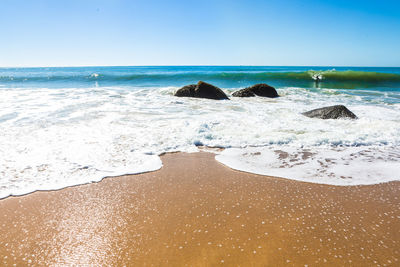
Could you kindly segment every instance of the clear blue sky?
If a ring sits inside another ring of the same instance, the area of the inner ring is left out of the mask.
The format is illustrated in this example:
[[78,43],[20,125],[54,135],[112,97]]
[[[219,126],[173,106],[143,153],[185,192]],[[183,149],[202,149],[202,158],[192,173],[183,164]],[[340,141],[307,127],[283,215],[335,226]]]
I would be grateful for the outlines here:
[[81,0],[25,0],[0,0],[0,66],[47,66],[112,65],[303,65],[370,66],[400,66],[400,1],[368,1],[335,0],[317,1],[294,0],[290,1],[195,0],[176,1],[172,0],[103,0],[99,1]]

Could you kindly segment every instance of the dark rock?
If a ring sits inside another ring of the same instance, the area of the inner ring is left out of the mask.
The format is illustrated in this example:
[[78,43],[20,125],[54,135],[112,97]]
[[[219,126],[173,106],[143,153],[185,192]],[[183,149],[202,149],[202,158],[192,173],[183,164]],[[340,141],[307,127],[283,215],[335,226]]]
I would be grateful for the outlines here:
[[199,81],[196,86],[195,84],[185,86],[179,89],[174,95],[180,97],[188,97],[205,98],[218,100],[225,99],[229,99],[226,95],[221,89],[210,84],[206,83],[202,81]]
[[179,89],[174,95],[180,97],[194,97],[194,93],[196,86],[196,84],[190,84],[192,85],[187,85]]
[[195,89],[195,95],[196,97],[214,99],[229,99],[223,91],[219,88],[207,83],[200,81],[199,81]]
[[243,89],[242,89],[233,93],[232,96],[239,97],[252,97],[257,95],[258,96],[274,98],[279,96],[276,91],[275,88],[266,84],[257,84]]
[[232,96],[237,97],[252,97],[256,96],[250,89],[249,91],[246,87],[246,89],[242,89],[233,93]]
[[334,105],[336,106],[332,106],[315,109],[301,114],[311,118],[330,119],[335,119],[346,118],[357,119],[357,116],[345,107],[346,106],[340,105]]

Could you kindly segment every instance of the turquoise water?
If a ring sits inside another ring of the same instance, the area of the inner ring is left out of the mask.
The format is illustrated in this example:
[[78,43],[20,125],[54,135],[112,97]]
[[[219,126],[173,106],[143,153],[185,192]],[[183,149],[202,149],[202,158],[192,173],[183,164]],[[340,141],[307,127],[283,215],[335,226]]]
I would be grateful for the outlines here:
[[[222,87],[233,88],[250,85],[254,83],[265,82],[278,87],[295,86],[309,88],[343,88],[347,89],[354,88],[377,88],[388,91],[400,89],[400,68],[349,67],[293,67],[231,66],[166,66],[164,67],[68,67],[46,68],[0,68],[0,84],[5,84],[17,87],[22,86],[47,86],[57,88],[69,86],[77,86],[81,87],[92,86],[128,85],[141,87],[146,86],[162,87],[169,86],[182,86],[188,83],[192,83],[198,80],[203,80],[217,84]],[[321,73],[324,80],[317,86],[311,76],[316,73]]]
[[[53,189],[100,180],[104,177],[155,170],[161,167],[160,153],[176,151],[196,152],[199,145],[224,147],[224,151],[217,156],[217,160],[235,169],[257,173],[274,175],[303,181],[337,185],[352,185],[381,183],[400,179],[400,68],[300,67],[187,66],[183,67],[103,67],[49,68],[0,68],[0,198],[27,193],[40,189]],[[201,80],[211,83],[219,87],[230,97],[229,101],[173,97],[174,92],[182,86],[194,83]],[[301,113],[312,109],[336,104],[344,104],[358,116],[359,120],[320,120],[304,117]],[[281,97],[274,99],[257,97],[251,98],[238,98],[230,96],[233,91],[260,82],[274,86]],[[314,77],[319,76],[321,81],[316,83]]]
[[[0,68],[0,87],[17,88],[74,88],[97,87],[118,86],[135,88],[152,87],[166,87],[170,86],[179,87],[202,80],[212,83],[223,88],[237,88],[249,86],[256,83],[267,83],[275,87],[297,87],[317,91],[322,88],[333,89],[338,89],[340,93],[364,96],[369,95],[371,100],[384,94],[387,102],[394,103],[400,102],[400,68],[352,67],[283,67],[242,66],[150,66],[148,67],[67,67],[45,68]],[[322,75],[322,80],[318,83],[312,78],[316,75]]]

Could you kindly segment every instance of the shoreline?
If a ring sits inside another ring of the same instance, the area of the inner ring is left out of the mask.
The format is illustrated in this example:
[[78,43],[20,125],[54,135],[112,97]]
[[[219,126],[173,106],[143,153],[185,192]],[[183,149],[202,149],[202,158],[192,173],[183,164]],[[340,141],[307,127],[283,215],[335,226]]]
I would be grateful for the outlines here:
[[[291,181],[295,181],[301,183],[307,183],[319,185],[324,185],[336,187],[350,187],[367,186],[371,186],[389,183],[396,182],[400,182],[399,180],[386,181],[378,183],[368,184],[349,184],[347,185],[337,184],[321,183],[302,180],[265,174],[262,174],[244,170],[229,166],[214,158],[214,160],[221,165],[229,169],[230,170],[246,174],[259,176],[272,177],[276,179],[282,179]],[[109,179],[121,177],[126,176],[131,176],[145,174],[160,171],[164,166],[162,165],[159,169],[146,171],[137,173],[130,173],[119,175],[105,176],[97,181],[93,181],[80,184],[75,184],[59,188],[53,189],[40,189],[36,190],[26,193],[15,195],[9,195],[5,197],[0,197],[0,201],[10,198],[15,198],[22,197],[39,192],[55,192],[69,188],[77,187],[85,185],[100,183],[105,179]],[[161,159],[166,155],[183,154],[206,153],[216,156],[219,155],[214,152],[221,152],[227,148],[220,147],[198,146],[199,151],[195,152],[185,152],[179,151],[167,152],[163,152],[158,155]]]
[[400,198],[400,181],[371,185],[345,186],[324,185],[259,175],[234,170],[216,161],[213,154],[205,152],[189,153],[178,152],[161,155],[163,166],[160,170],[138,174],[104,178],[100,181],[51,191],[37,191],[21,196],[10,196],[0,200],[0,263],[7,265],[17,264],[26,265],[76,264],[139,265],[147,264],[170,265],[260,264],[279,265],[288,264],[312,266],[322,264],[372,265],[377,264],[395,265],[400,259]]

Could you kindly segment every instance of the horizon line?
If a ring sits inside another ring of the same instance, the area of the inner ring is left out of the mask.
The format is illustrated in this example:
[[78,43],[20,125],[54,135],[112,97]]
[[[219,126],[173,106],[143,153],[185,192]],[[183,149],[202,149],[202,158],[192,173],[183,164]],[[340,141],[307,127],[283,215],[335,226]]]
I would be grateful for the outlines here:
[[165,65],[160,65],[68,65],[64,65],[36,66],[0,66],[0,69],[5,68],[68,68],[91,67],[241,67],[239,66],[246,67],[351,67],[356,68],[360,67],[369,68],[400,68],[400,66],[376,66],[368,65],[370,66],[358,65],[241,65],[243,64],[237,65],[230,65],[232,64],[224,65],[188,65],[184,64],[180,65]]

